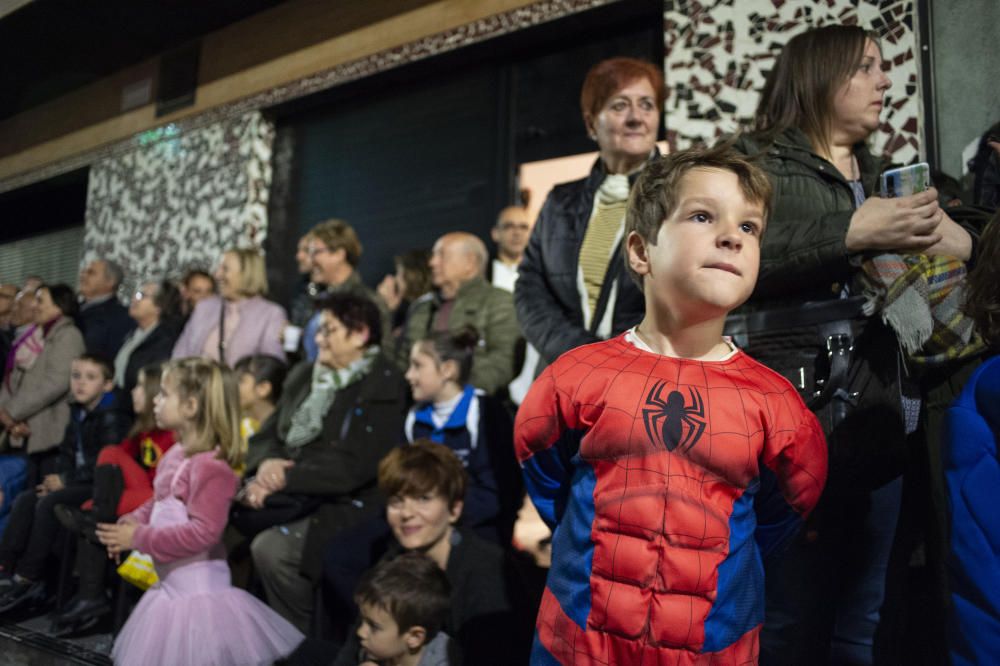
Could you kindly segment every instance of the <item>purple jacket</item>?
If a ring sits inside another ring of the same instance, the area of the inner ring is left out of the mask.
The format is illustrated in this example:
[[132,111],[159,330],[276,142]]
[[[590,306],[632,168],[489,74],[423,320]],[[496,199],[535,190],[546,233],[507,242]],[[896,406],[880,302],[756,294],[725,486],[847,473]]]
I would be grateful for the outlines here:
[[[227,364],[231,366],[243,357],[254,354],[267,354],[282,359],[286,358],[281,341],[282,330],[288,319],[283,307],[256,295],[240,302],[239,323],[225,351]],[[193,356],[202,356],[206,339],[219,323],[221,297],[215,296],[203,300],[198,303],[173,349],[171,357],[175,359]]]

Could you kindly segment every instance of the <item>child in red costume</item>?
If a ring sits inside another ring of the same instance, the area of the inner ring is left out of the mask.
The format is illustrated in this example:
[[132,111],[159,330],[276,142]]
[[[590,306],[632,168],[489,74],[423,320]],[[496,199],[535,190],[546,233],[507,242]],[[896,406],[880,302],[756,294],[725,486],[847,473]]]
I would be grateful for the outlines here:
[[116,511],[116,517],[131,512],[151,497],[153,493],[153,485],[159,460],[175,442],[174,432],[157,427],[153,414],[153,399],[160,389],[162,364],[154,363],[139,370],[136,384],[132,391],[132,400],[137,419],[128,437],[117,446],[105,447],[99,455],[98,465],[115,465],[120,466],[124,480],[123,490]]
[[826,443],[815,418],[786,379],[746,356],[721,335],[726,315],[748,298],[755,284],[771,192],[766,176],[755,166],[724,147],[705,151],[685,151],[648,163],[634,187],[626,219],[624,250],[629,271],[645,291],[646,316],[638,326],[611,340],[579,347],[558,358],[535,382],[517,414],[515,442],[529,491],[542,517],[553,527],[553,560],[536,625],[532,664],[756,664],[764,604],[762,554],[794,530],[817,502],[826,478]]

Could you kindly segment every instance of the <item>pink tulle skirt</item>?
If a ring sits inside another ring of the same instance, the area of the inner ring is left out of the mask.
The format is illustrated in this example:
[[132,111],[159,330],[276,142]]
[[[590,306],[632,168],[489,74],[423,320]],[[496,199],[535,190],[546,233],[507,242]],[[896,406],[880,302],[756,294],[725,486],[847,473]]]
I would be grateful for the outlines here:
[[266,665],[289,655],[304,638],[299,631],[266,605],[248,593],[231,585],[229,568],[225,560],[209,559],[172,566],[156,566],[161,581],[145,592],[115,642],[112,653],[113,663],[125,666],[150,666],[160,664],[167,666],[223,666]]

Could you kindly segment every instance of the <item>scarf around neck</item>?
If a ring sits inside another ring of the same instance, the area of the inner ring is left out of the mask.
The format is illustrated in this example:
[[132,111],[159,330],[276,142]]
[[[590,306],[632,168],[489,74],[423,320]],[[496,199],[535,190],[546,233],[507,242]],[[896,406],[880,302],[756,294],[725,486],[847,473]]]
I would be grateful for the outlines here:
[[286,446],[298,448],[314,440],[322,430],[324,418],[335,400],[337,392],[363,378],[369,371],[374,360],[380,352],[380,348],[375,345],[365,350],[364,354],[345,368],[337,369],[328,368],[317,362],[313,364],[311,389],[309,394],[294,413],[285,441]]

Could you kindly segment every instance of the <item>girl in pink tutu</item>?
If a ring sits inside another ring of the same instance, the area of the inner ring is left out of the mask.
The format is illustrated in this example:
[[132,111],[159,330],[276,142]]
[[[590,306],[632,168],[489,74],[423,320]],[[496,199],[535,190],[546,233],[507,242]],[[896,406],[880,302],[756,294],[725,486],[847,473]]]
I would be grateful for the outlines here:
[[298,630],[253,596],[231,585],[225,550],[220,541],[238,481],[234,469],[242,464],[237,383],[231,371],[213,361],[191,358],[170,362],[165,368],[160,392],[153,402],[158,427],[176,431],[180,445],[172,447],[162,458],[154,484],[154,497],[115,524],[98,524],[98,536],[112,558],[118,559],[123,551],[136,549],[152,556],[160,582],[145,593],[115,642],[112,654],[115,664],[219,665],[269,664],[290,654],[304,637]]

